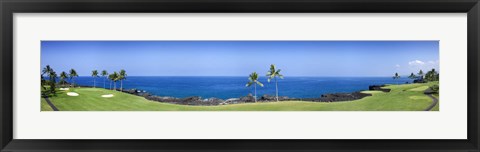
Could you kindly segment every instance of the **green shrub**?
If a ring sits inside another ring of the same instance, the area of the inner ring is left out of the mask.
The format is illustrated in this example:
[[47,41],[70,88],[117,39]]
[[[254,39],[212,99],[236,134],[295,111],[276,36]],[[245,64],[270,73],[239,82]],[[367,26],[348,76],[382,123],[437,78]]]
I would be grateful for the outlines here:
[[432,91],[439,92],[439,85],[434,85],[430,86],[430,88]]

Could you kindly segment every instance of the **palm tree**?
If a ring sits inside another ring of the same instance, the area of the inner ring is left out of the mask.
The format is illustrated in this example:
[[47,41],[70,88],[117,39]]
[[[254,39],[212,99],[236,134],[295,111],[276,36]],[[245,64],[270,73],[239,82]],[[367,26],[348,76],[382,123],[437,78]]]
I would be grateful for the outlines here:
[[60,81],[63,85],[64,87],[65,83],[65,79],[69,77],[68,76],[66,72],[64,71],[62,71],[60,75]]
[[[44,77],[44,75],[48,73],[48,74],[52,73],[50,72],[54,70],[48,65],[45,65],[47,66],[43,68],[41,75],[41,85],[43,89],[43,90],[48,91],[45,89],[48,89],[44,86],[48,83],[47,82]],[[45,93],[47,93],[46,91]]]
[[418,73],[418,78],[419,76],[421,80],[422,79],[424,78],[424,74],[422,70],[421,69]]
[[109,78],[112,82],[113,80],[114,86],[114,90],[116,90],[116,83],[119,79],[119,74],[117,72],[113,72],[115,73],[109,75]]
[[42,77],[46,74],[50,74],[53,70],[49,65],[45,65],[47,66],[43,68],[42,73]]
[[109,78],[110,84],[109,88],[111,91],[112,87],[112,83],[114,78],[114,76],[115,75],[112,74],[108,75],[108,80]]
[[410,76],[408,78],[412,79],[416,79],[417,77],[414,73],[413,75],[413,71]]
[[54,70],[48,65],[42,70],[42,76],[46,74],[48,74],[49,80],[51,83],[53,79],[53,83],[54,82],[56,81],[55,77],[56,79],[56,74]]
[[106,70],[102,70],[101,74],[102,76],[103,78],[104,76],[104,84],[103,82],[104,86],[103,88],[106,88],[105,83],[106,78],[107,79],[108,72]]
[[98,78],[98,71],[97,70],[93,70],[92,72],[92,76],[94,81],[94,83],[93,87],[95,88],[95,81],[97,76]]
[[254,85],[254,91],[255,89],[254,94],[255,102],[257,102],[257,97],[256,88],[257,84],[262,87],[263,87],[263,84],[262,83],[258,81],[258,74],[255,72],[254,72],[250,74],[248,80],[249,78],[249,82],[246,85],[246,87],[250,87],[253,83]]
[[50,83],[56,83],[56,80],[57,76],[56,72],[52,70],[52,71],[49,72],[49,77]]
[[123,80],[125,80],[127,75],[125,70],[123,68],[121,71],[120,69],[119,75],[119,79],[121,83],[120,90],[123,91]]
[[54,95],[55,95],[55,87],[57,75],[55,71],[51,70],[49,73],[50,85],[50,93]]
[[119,79],[120,77],[118,73],[119,72],[114,72],[113,75],[114,79],[113,80],[114,86],[114,90],[116,90],[116,83]]
[[282,79],[283,79],[283,75],[280,74],[281,69],[276,70],[276,68],[274,64],[271,64],[270,69],[267,73],[268,81],[269,82],[270,82],[272,78],[273,79],[275,80],[276,94],[276,100],[278,103],[278,88],[277,77],[281,78]]
[[[395,72],[395,75],[393,77],[394,80],[397,79],[401,78],[400,77],[397,72],[396,74]],[[398,82],[397,83],[398,85]]]
[[46,81],[42,75],[41,77],[41,86],[45,91],[45,86],[43,85],[47,82]]
[[431,76],[433,81],[438,81],[438,77],[437,79],[438,74],[435,70],[434,67],[431,71],[432,75],[433,76]]
[[69,72],[69,77],[72,82],[72,86],[75,87],[74,78],[77,77],[78,77],[78,76],[77,72],[73,69],[72,68]]
[[432,69],[432,70],[427,72],[425,75],[425,79],[428,81],[438,81],[438,73],[434,70],[436,69]]

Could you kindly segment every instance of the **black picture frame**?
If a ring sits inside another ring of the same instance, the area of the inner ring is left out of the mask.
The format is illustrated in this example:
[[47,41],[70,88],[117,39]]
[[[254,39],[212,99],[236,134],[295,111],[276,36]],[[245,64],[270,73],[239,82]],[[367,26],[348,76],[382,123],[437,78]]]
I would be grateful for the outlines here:
[[[0,0],[1,20],[1,39],[0,94],[1,102],[0,107],[1,111],[0,115],[1,123],[0,127],[1,135],[0,141],[1,151],[116,151],[263,151],[377,151],[459,151],[468,152],[479,151],[479,90],[479,57],[480,34],[479,30],[480,8],[479,0],[60,0]],[[157,13],[165,12],[188,13],[317,13],[386,13],[429,13],[458,12],[467,13],[468,35],[468,140],[444,140],[440,139],[430,140],[299,140],[284,139],[276,140],[129,140],[29,140],[13,139],[13,75],[13,13],[63,13],[85,13],[98,12],[119,13],[123,12],[136,13]]]

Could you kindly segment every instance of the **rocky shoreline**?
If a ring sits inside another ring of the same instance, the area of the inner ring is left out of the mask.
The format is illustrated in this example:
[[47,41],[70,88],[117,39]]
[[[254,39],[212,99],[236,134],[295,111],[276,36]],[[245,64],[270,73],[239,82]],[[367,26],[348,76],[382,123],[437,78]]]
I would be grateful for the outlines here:
[[[216,98],[206,98],[204,99],[198,96],[194,96],[190,97],[180,98],[165,96],[160,96],[152,95],[143,90],[133,89],[128,90],[123,90],[122,92],[143,97],[148,100],[159,102],[175,104],[183,105],[206,106],[225,105],[232,104],[253,103],[255,102],[254,97],[250,94],[246,96],[235,98],[225,99],[227,100]],[[347,93],[337,93],[323,94],[316,98],[290,98],[286,96],[279,96],[279,101],[300,101],[323,102],[342,102],[356,100],[373,95],[366,93],[362,93],[359,91],[355,92]],[[258,99],[257,102],[276,102],[275,96],[267,95],[265,94]],[[390,92],[390,89],[381,88],[386,85],[369,85],[369,90],[388,92]],[[122,90],[117,89],[118,92]]]

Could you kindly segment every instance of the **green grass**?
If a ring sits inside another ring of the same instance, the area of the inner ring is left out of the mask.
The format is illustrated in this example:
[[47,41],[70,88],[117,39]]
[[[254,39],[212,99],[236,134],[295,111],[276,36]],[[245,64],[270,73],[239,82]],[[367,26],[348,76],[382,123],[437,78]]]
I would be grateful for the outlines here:
[[[214,106],[192,106],[162,103],[146,100],[145,98],[120,92],[97,88],[72,88],[68,91],[58,91],[57,95],[50,98],[53,104],[61,111],[421,111],[428,107],[433,102],[430,98],[423,94],[423,90],[434,84],[438,84],[438,81],[424,84],[413,84],[391,85],[385,87],[393,90],[388,93],[377,91],[362,91],[373,95],[359,100],[343,102],[334,102],[330,103],[320,102],[292,101],[278,102],[238,104]],[[49,111],[47,103],[42,100],[42,111]],[[80,96],[67,96],[65,92],[76,92]],[[106,94],[114,94],[113,98],[104,98],[100,96]]]
[[53,111],[53,110],[48,104],[44,98],[42,98],[41,101],[41,111]]
[[428,88],[430,87],[428,86],[421,86],[411,89],[408,90],[412,91],[419,91],[423,92],[424,91]]
[[439,107],[440,101],[439,94],[434,94],[433,96],[438,99],[438,102],[436,106],[431,109],[431,111],[439,111]]

